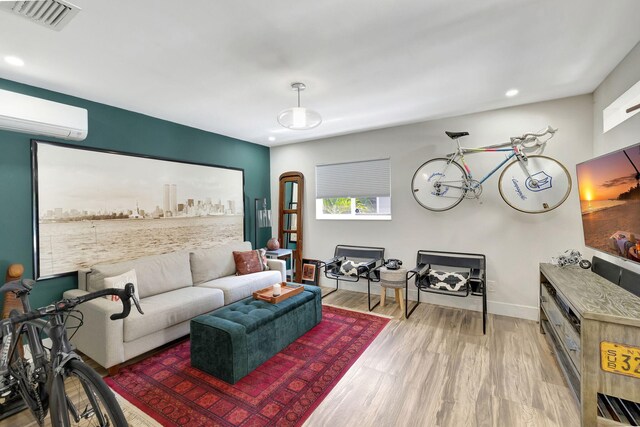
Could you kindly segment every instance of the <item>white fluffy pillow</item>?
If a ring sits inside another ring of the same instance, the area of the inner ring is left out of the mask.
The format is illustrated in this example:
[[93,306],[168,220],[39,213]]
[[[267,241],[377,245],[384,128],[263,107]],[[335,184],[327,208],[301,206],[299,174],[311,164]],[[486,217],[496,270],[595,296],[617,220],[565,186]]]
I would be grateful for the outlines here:
[[[135,268],[122,274],[104,279],[105,289],[112,288],[124,289],[125,285],[128,283],[133,283],[135,291],[134,292],[136,299],[140,300],[138,289],[137,278]],[[106,295],[105,298],[114,301],[119,301],[119,297],[115,295]]]

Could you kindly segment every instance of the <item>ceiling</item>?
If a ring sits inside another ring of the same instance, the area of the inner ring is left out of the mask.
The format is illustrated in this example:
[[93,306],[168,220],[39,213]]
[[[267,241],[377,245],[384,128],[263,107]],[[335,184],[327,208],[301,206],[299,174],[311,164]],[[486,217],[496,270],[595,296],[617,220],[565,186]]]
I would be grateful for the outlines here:
[[[272,146],[593,92],[606,76],[640,40],[640,1],[634,0],[425,0],[219,1],[114,0],[104,1],[74,0],[83,9],[60,33],[0,11],[0,56],[17,55],[26,62],[19,68],[0,60],[0,77],[84,98],[263,145]],[[296,104],[296,96],[289,83],[300,80],[308,86],[300,101],[323,116],[323,124],[310,131],[286,130],[276,122],[278,112]],[[519,88],[520,94],[512,98],[505,97],[506,90]]]

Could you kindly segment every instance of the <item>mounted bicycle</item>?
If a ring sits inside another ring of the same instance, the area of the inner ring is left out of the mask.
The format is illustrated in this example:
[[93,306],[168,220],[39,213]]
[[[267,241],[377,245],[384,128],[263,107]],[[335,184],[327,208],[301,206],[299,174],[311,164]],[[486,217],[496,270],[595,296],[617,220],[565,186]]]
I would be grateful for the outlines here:
[[[74,317],[82,322],[81,314],[73,309],[79,304],[108,295],[118,295],[123,305],[123,311],[109,316],[113,320],[122,319],[129,315],[132,299],[138,311],[143,313],[134,295],[134,286],[129,283],[122,289],[106,289],[74,298],[64,299],[42,308],[31,310],[28,297],[34,282],[24,279],[10,282],[0,288],[0,293],[13,292],[21,301],[24,313],[13,310],[8,318],[0,321],[0,396],[20,395],[40,426],[44,425],[44,420],[49,409],[53,426],[127,426],[127,422],[113,393],[95,371],[85,364],[72,347],[67,336],[67,319]],[[51,340],[51,349],[45,348],[41,337],[43,333]]]
[[[421,165],[415,172],[412,182],[412,193],[417,202],[425,208],[434,211],[444,211],[453,208],[466,198],[479,198],[482,192],[482,184],[497,171],[511,160],[516,159],[506,166],[499,177],[498,186],[501,197],[511,207],[524,213],[542,213],[555,209],[567,199],[571,189],[571,178],[566,168],[555,159],[537,154],[527,156],[526,151],[541,151],[557,130],[549,126],[543,133],[526,133],[522,136],[510,138],[510,142],[477,148],[461,147],[459,139],[470,134],[466,132],[444,132],[457,143],[457,150],[443,158],[434,158]],[[479,181],[473,178],[471,170],[465,161],[464,155],[480,152],[506,152],[508,156]],[[539,139],[548,135],[546,139]]]

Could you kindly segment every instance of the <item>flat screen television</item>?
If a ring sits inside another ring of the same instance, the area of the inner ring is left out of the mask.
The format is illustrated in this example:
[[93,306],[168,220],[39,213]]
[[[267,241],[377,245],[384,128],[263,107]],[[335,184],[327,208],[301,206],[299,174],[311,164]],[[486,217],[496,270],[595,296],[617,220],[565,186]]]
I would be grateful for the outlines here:
[[585,245],[593,249],[640,263],[640,143],[633,146],[601,156],[576,165]]

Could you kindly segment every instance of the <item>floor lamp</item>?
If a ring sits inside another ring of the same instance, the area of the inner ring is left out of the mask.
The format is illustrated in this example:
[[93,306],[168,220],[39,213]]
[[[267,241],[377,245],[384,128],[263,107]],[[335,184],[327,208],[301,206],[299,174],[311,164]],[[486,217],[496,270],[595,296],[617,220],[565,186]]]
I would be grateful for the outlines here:
[[267,209],[267,198],[256,198],[255,201],[255,249],[259,249],[259,229],[264,228],[271,227],[271,210]]

